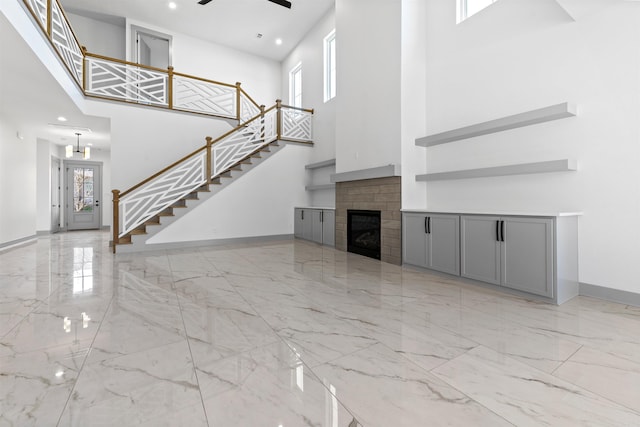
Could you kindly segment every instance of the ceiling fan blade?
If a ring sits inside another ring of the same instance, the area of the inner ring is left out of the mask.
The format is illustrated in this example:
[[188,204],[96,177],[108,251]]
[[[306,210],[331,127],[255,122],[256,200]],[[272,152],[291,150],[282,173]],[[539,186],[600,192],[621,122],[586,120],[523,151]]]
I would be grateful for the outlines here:
[[293,4],[289,1],[285,0],[267,0],[269,1],[282,6],[290,9],[292,5]]
[[213,0],[201,0],[197,2],[199,3],[197,4],[204,5],[205,5],[212,1]]

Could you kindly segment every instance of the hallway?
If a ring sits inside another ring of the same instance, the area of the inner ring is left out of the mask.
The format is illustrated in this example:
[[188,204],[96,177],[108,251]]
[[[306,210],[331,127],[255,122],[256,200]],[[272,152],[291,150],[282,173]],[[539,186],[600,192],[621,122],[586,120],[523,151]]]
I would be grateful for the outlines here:
[[41,237],[34,243],[0,253],[0,426],[244,426],[287,427],[426,426],[445,425],[468,426],[546,425],[563,426],[640,426],[640,309],[578,296],[560,307],[525,300],[430,273],[420,272],[297,240],[144,253],[111,255],[108,232],[70,232]]

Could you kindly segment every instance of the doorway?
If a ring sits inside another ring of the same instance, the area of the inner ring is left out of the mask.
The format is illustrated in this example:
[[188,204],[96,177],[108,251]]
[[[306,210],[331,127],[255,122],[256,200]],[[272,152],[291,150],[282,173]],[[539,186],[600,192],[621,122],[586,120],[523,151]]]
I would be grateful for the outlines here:
[[166,70],[171,65],[172,59],[172,37],[166,34],[150,30],[135,26],[131,26],[132,42],[133,62]]
[[65,161],[65,187],[66,191],[65,198],[66,206],[65,213],[67,230],[76,230],[99,229],[102,223],[101,206],[100,200],[102,192],[101,184],[102,178],[102,162],[70,161]]

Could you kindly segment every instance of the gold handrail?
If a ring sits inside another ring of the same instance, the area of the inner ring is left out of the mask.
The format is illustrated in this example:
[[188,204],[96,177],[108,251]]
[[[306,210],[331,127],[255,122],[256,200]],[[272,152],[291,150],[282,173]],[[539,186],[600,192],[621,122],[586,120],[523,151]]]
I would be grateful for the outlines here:
[[59,0],[55,0],[62,15],[68,26],[71,31],[71,33],[77,45],[80,47],[82,46],[70,23],[70,21],[67,16]]
[[108,57],[103,55],[87,52],[86,56],[108,61],[137,67],[147,69],[158,72],[168,74],[168,70],[156,67],[146,65],[132,62],[115,58]]
[[259,108],[260,106],[252,97],[245,92],[243,88],[240,88],[240,92],[252,103],[257,107]]
[[209,83],[235,88],[237,86],[230,84],[226,83],[208,79],[194,76],[192,75],[176,72],[173,73],[174,76],[179,76],[193,79]]
[[314,109],[307,109],[299,107],[292,106],[281,104],[281,108],[284,108],[291,109],[299,111],[308,112],[312,114],[314,114]]

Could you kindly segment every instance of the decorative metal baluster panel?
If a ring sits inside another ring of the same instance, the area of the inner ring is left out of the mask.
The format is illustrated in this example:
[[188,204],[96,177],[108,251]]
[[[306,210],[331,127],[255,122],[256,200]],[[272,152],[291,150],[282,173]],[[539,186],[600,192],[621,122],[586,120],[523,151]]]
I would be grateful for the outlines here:
[[236,118],[236,88],[182,76],[174,76],[173,81],[173,107],[177,109],[232,118]]
[[26,3],[37,18],[40,23],[42,27],[46,32],[47,24],[47,0],[27,0]]
[[240,99],[240,123],[243,123],[251,119],[260,113],[260,108],[255,105],[250,99],[243,94],[241,94]]
[[168,106],[167,97],[167,84],[168,74],[157,71],[125,64],[91,57],[87,57],[87,85],[86,92],[90,94],[137,103]]
[[224,139],[214,144],[212,148],[212,169],[213,177],[225,171],[261,147],[268,144],[276,139],[275,124],[274,126],[276,112],[273,110],[265,114],[265,118],[259,118],[253,121],[246,126],[238,130]]
[[168,207],[206,182],[206,152],[202,151],[191,158],[183,162],[146,184],[120,199],[121,237],[142,224]]
[[79,84],[82,85],[83,77],[83,53],[74,35],[72,30],[63,13],[58,2],[54,0],[51,2],[52,8],[52,27],[51,39],[55,47]]
[[281,137],[283,138],[301,141],[312,141],[312,119],[313,115],[309,112],[291,109],[284,107],[282,109],[282,116]]

